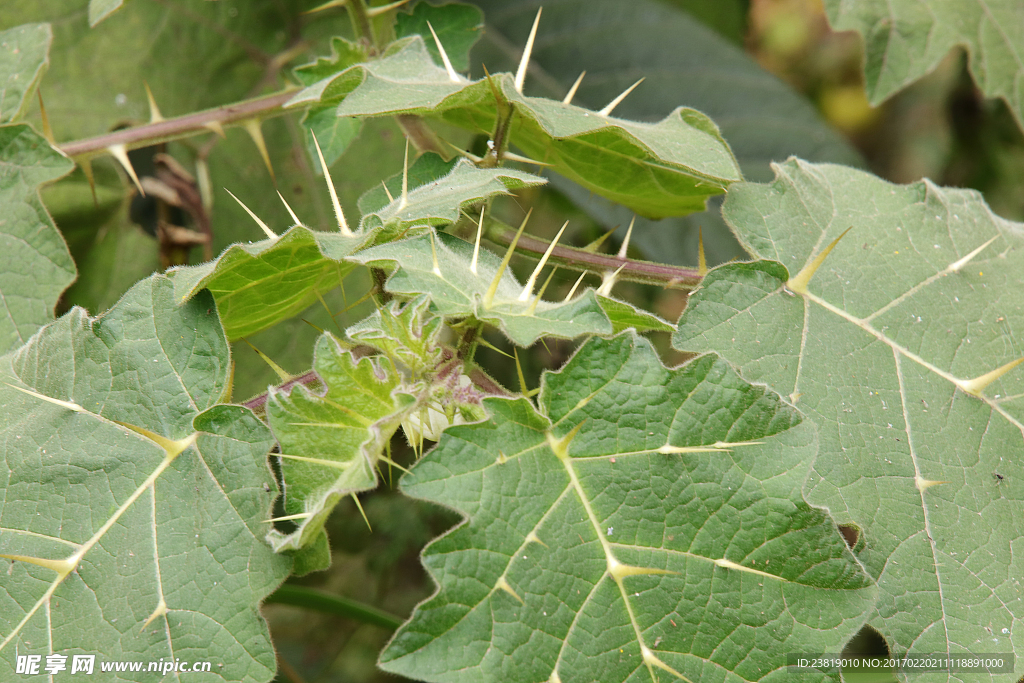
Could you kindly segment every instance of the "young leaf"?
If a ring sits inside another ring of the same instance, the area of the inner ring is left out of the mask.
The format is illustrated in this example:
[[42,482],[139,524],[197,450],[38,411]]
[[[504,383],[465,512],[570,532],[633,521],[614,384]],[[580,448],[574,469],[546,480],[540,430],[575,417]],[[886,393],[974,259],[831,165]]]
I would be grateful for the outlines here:
[[172,269],[169,273],[174,283],[176,300],[185,301],[204,288],[214,295],[226,334],[232,340],[252,334],[298,313],[317,300],[317,293],[322,294],[336,287],[354,266],[341,260],[373,239],[373,232],[349,237],[339,233],[317,232],[301,226],[295,226],[275,240],[265,240],[251,244],[237,244],[230,247],[214,261],[197,265]]
[[866,50],[865,75],[868,97],[873,105],[877,105],[912,82],[933,71],[952,48],[965,46],[970,56],[970,69],[979,87],[990,97],[1000,97],[1007,102],[1019,125],[1024,126],[1024,93],[1021,89],[1024,67],[1021,57],[1021,46],[1024,42],[1024,16],[1018,3],[987,0],[897,0],[885,3],[826,0],[824,4],[831,24],[838,30],[856,30],[863,36]]
[[296,530],[288,533],[270,529],[268,540],[277,551],[301,549],[316,542],[325,534],[323,525],[333,508],[344,496],[375,487],[377,482],[375,468],[386,444],[407,414],[416,407],[416,397],[402,388],[402,377],[382,358],[354,359],[351,353],[342,349],[331,334],[323,334],[317,342],[313,368],[326,385],[326,392],[319,396],[300,384],[288,391],[271,390],[267,407],[268,420],[281,446],[281,466],[285,487],[285,508],[287,516],[298,515]]
[[[541,301],[534,304],[531,297],[521,300],[523,288],[498,257],[486,250],[480,250],[477,271],[473,272],[473,245],[449,234],[432,232],[426,235],[375,246],[350,256],[350,260],[362,263],[398,264],[385,286],[388,291],[405,294],[427,293],[441,315],[455,318],[474,317],[497,327],[519,346],[529,346],[542,336],[573,338],[586,334],[609,334],[613,327],[591,289],[569,302],[555,303]],[[491,301],[487,296],[496,282]]]
[[[421,155],[409,165],[406,181],[407,189],[411,191],[423,185],[440,179],[450,174],[460,158],[454,157],[449,161],[445,161],[439,154],[428,152]],[[404,171],[391,176],[381,185],[377,185],[366,192],[359,198],[357,206],[362,217],[377,212],[393,202],[395,197],[400,197],[402,192]]]
[[[646,216],[659,217],[702,210],[707,197],[723,193],[728,184],[742,178],[735,160],[713,122],[698,111],[681,107],[657,124],[627,121],[572,105],[523,95],[516,90],[511,74],[498,74],[493,77],[503,99],[514,106],[516,113],[510,130],[511,140],[532,158],[553,164],[554,169],[599,194],[619,202]],[[304,89],[288,102],[292,106],[342,99],[337,111],[338,116],[372,116],[408,114],[440,116],[450,123],[478,132],[491,133],[497,117],[497,106],[488,81],[454,83],[445,70],[435,65],[419,36],[395,44],[383,58],[358,65]]]
[[367,230],[382,226],[389,231],[399,230],[415,226],[440,226],[455,222],[459,217],[463,207],[497,195],[505,195],[516,189],[538,186],[547,182],[545,178],[508,168],[478,168],[469,161],[460,160],[446,176],[409,190],[407,197],[401,196],[401,185],[393,201],[371,213],[364,215],[360,227]]
[[0,125],[20,119],[31,100],[31,97],[48,66],[48,53],[53,34],[48,23],[22,25],[5,31],[0,31]]
[[137,284],[112,310],[94,319],[78,308],[42,329],[26,346],[0,359],[0,425],[3,524],[0,533],[0,555],[10,560],[0,594],[0,679],[15,680],[16,654],[96,653],[100,660],[210,660],[219,680],[267,682],[275,676],[275,656],[257,606],[290,573],[291,561],[272,552],[261,539],[277,488],[265,458],[274,440],[264,425],[246,408],[217,405],[228,380],[230,359],[211,296],[204,293],[182,306],[177,306],[169,279],[156,275]]
[[675,327],[658,317],[639,308],[630,303],[609,297],[599,295],[597,299],[602,308],[613,324],[613,332],[617,334],[629,328],[633,328],[640,332],[649,331],[673,331]]
[[0,206],[3,212],[0,218],[0,251],[3,255],[4,266],[0,274],[0,300],[3,304],[0,316],[0,355],[21,345],[44,324],[53,319],[53,311],[59,296],[75,278],[76,270],[64,241],[39,199],[38,185],[68,174],[74,165],[50,146],[48,142],[26,125],[0,126]]
[[[821,448],[806,488],[809,501],[828,507],[836,521],[859,528],[863,547],[857,555],[883,591],[870,622],[886,637],[893,652],[1024,652],[1019,576],[1024,576],[1024,559],[1011,548],[1024,533],[1024,464],[1017,455],[1024,444],[1024,372],[1017,366],[984,388],[976,380],[1024,355],[1019,339],[1024,338],[1024,227],[995,216],[974,191],[939,188],[927,181],[899,187],[854,169],[792,160],[776,167],[777,180],[767,185],[745,184],[732,187],[724,212],[750,253],[780,261],[725,265],[709,273],[680,320],[673,345],[688,352],[714,349],[739,366],[747,380],[765,382],[792,401],[818,426]],[[853,225],[807,281],[813,265],[828,245]]]
[[420,34],[437,65],[444,66],[430,30],[432,25],[454,69],[460,73],[469,70],[469,53],[473,46],[480,38],[484,29],[483,15],[479,8],[465,4],[453,3],[437,6],[432,5],[427,2],[417,2],[410,13],[402,12],[397,13],[395,19],[395,34],[399,38]]
[[[790,650],[836,651],[859,628],[877,593],[824,511],[808,506],[799,493],[817,446],[814,428],[769,390],[746,383],[721,359],[707,354],[674,371],[663,367],[647,341],[630,332],[608,340],[590,339],[559,373],[546,373],[536,409],[527,399],[486,399],[487,422],[451,428],[401,482],[407,494],[456,508],[468,521],[426,548],[422,560],[439,585],[437,594],[418,608],[381,655],[383,669],[429,681],[563,681],[704,680],[709,670],[736,680],[758,681],[781,668]],[[756,638],[759,629],[770,629],[771,639]]]

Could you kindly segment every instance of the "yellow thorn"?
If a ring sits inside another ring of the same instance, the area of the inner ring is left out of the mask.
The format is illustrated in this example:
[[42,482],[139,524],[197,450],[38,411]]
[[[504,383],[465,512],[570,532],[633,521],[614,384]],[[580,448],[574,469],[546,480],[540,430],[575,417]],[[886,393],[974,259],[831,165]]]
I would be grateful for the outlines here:
[[526,74],[542,10],[542,8],[539,8],[532,27],[514,80],[515,88],[518,93],[522,94]]
[[477,343],[498,353],[508,358],[512,359],[514,356],[504,351],[493,345],[487,341],[482,337],[478,337],[476,343]]
[[604,275],[602,283],[597,290],[596,293],[603,296],[610,296],[612,288],[616,283],[618,279],[618,276],[626,264],[622,264],[618,269],[609,275],[606,271]]
[[364,510],[356,494],[351,494],[352,498],[360,512],[370,531],[372,532],[372,526],[371,526]]
[[87,159],[83,159],[80,163],[83,173],[86,177],[89,184],[93,199],[94,205],[98,207],[98,200],[96,192],[95,181],[91,164],[91,160]]
[[614,108],[619,104],[639,85],[646,79],[641,77],[638,81],[624,91],[601,110],[598,113],[599,115],[606,116],[610,115]]
[[994,370],[973,379],[965,380],[957,380],[956,383],[964,392],[977,397],[981,397],[981,392],[990,384],[1023,362],[1024,362],[1024,357],[1010,362]]
[[922,492],[927,489],[935,485],[943,484],[947,484],[951,482],[945,481],[938,481],[928,480],[919,476],[915,478],[915,485],[918,490]]
[[282,202],[285,206],[293,221],[294,225],[298,225],[301,226],[302,224],[298,217],[283,196],[279,190],[277,192]]
[[56,146],[55,140],[45,107],[40,89],[38,89],[37,94],[39,102],[42,131],[44,136],[50,144]]
[[214,120],[201,124],[206,128],[210,130],[223,139],[223,138],[227,138],[225,132],[220,122]]
[[478,226],[473,255],[470,270],[475,277],[478,273],[478,261],[483,224],[485,209],[482,205]]
[[720,567],[756,574],[768,578],[778,579],[777,576],[758,570],[741,565],[724,558],[720,559],[714,560],[714,564]]
[[949,272],[957,272],[984,249],[998,239],[999,235],[996,235],[974,250],[964,257],[949,265],[946,270]]
[[552,163],[542,162],[507,151],[502,153],[502,158],[505,160],[546,167],[551,167],[555,165]]
[[788,397],[791,403],[795,405],[799,400],[802,396],[802,392],[792,392]]
[[581,249],[584,251],[590,253],[597,253],[605,241],[614,233],[618,226],[604,233],[604,234]]
[[582,282],[587,273],[585,270],[579,277],[565,298],[564,302],[570,301],[579,286]]
[[261,351],[251,344],[248,340],[243,338],[242,340],[263,360],[278,376],[282,382],[287,382],[294,378],[293,376],[287,372]]
[[702,278],[707,272],[707,267],[701,227],[699,227],[698,232],[698,273]]
[[525,604],[522,599],[510,586],[504,576],[501,576],[495,584],[495,588],[504,591],[512,596],[521,604]]
[[348,0],[330,0],[330,1],[309,10],[302,12],[302,14],[310,14],[322,11],[330,8],[343,6],[347,4]]
[[145,192],[127,154],[127,147],[123,144],[109,146],[107,150],[122,166],[128,174],[142,195],[145,196]]
[[[394,461],[388,457],[383,455],[379,455],[378,459],[389,464],[389,465],[397,468],[401,470],[406,473],[410,473],[410,470]],[[390,444],[387,448],[390,449]]]
[[243,127],[252,139],[271,176],[272,180],[276,187],[276,178],[271,163],[265,140],[261,131],[260,122],[256,119],[250,119],[242,123]]
[[563,104],[570,104],[576,93],[587,71],[583,70],[572,86],[563,100]]
[[455,83],[461,83],[462,81],[459,75],[454,69],[444,48],[430,22],[426,21],[429,28],[434,39],[436,47],[437,47],[450,80]]
[[[641,643],[641,651],[642,657],[645,663],[649,667],[659,668],[673,675],[685,683],[693,683],[688,678],[665,663],[661,660],[645,645]],[[651,673],[653,678],[653,671]]]
[[161,597],[157,606],[139,630],[143,632],[154,620],[167,614],[168,610],[165,600]]
[[554,276],[557,271],[557,267],[553,267],[548,277],[545,281],[537,295],[532,301],[527,310],[527,315],[533,315],[539,303],[542,299],[544,293],[551,282]]
[[519,240],[532,213],[532,206],[523,220],[514,238],[508,248],[505,256],[499,267],[493,280],[483,298],[483,305],[485,309],[491,308],[492,303],[502,277],[506,270]]
[[525,543],[536,543],[541,545],[546,548],[549,546],[541,540],[540,540],[535,531],[531,531],[524,540]]
[[499,449],[498,454],[497,463],[500,465],[504,464],[508,462],[508,458],[507,457],[502,450]]
[[51,560],[29,556],[6,554],[0,554],[0,558],[23,562],[37,566],[53,570],[63,577],[73,571],[77,563],[71,560],[66,559],[60,560]]
[[678,575],[678,572],[669,570],[643,567],[628,565],[621,563],[613,557],[609,557],[607,571],[616,582],[620,583],[622,579],[629,576],[644,575]]
[[442,139],[442,141],[450,147],[457,153],[462,156],[469,159],[475,163],[478,163],[482,161],[482,157],[476,156],[465,150],[464,150],[448,141]]
[[397,210],[402,210],[407,206],[408,200],[408,162],[409,140],[407,137],[406,142],[404,156],[402,183],[402,190],[401,199]]
[[435,245],[434,233],[432,229],[429,234],[430,234],[430,238],[432,253],[432,273],[438,277],[443,277],[439,267]]
[[144,85],[146,92],[151,116],[150,123],[156,123],[165,120],[160,111],[155,101],[155,99],[148,84],[144,80]]
[[227,193],[253,218],[265,233],[269,239],[276,240],[278,237],[265,223],[230,191],[224,188]]
[[567,219],[548,247],[532,273],[518,298],[519,301],[524,302],[528,300],[532,292],[540,273],[547,262],[557,243],[567,226],[569,221]]
[[529,393],[523,371],[522,370],[521,363],[518,357],[518,353],[517,348],[513,347],[513,356],[515,361],[516,369],[521,390],[521,393],[525,395]]
[[307,512],[305,513],[301,513],[290,515],[272,518],[263,521],[263,523],[272,523],[280,521],[288,521],[312,518],[315,513]]
[[381,183],[384,190],[389,201],[389,203],[393,203],[394,199],[389,190],[385,182],[382,179]]
[[309,131],[313,138],[321,167],[323,171],[332,202],[335,214],[339,225],[339,229],[343,234],[348,235],[352,234],[348,227],[338,199],[336,191],[317,139],[312,130]]
[[557,669],[552,671],[552,672],[547,683],[562,683],[559,674],[558,676]]
[[208,163],[205,158],[200,157],[196,159],[196,176],[197,184],[199,189],[203,208],[208,212],[212,209],[214,201],[214,196]]
[[627,251],[635,221],[635,214],[628,227],[626,235],[617,255],[621,259],[626,258]]
[[199,436],[198,432],[194,433],[189,436],[182,439],[174,440],[155,433],[141,427],[131,424],[115,420],[111,421],[142,436],[150,440],[163,449],[167,457],[172,460],[178,456],[182,452],[194,444]]
[[324,334],[325,330],[317,325],[308,320],[304,318],[302,320],[308,325],[319,332],[320,334]]
[[[371,7],[366,7],[366,14],[369,18],[373,18],[405,4],[410,0],[398,0],[398,1],[382,6],[369,8]],[[311,10],[312,12],[317,10]]]
[[76,412],[86,412],[84,408],[76,403],[65,401],[47,396],[43,394],[5,382],[3,383],[16,390],[52,404],[57,405]]
[[569,446],[585,423],[585,420],[578,424],[569,432],[561,438],[556,438],[552,432],[547,432],[546,436],[548,444],[557,457],[563,460],[569,458],[568,449]]
[[799,294],[803,294],[807,293],[807,286],[810,280],[825,259],[838,243],[852,228],[852,226],[835,239],[794,277],[787,282],[787,288],[792,292]]

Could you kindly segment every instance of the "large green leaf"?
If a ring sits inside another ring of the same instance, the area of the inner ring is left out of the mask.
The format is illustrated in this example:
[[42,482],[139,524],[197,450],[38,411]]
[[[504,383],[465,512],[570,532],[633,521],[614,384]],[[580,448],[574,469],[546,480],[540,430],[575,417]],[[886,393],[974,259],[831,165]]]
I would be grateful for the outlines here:
[[[504,100],[512,104],[516,112],[510,132],[511,140],[534,158],[553,164],[553,168],[591,190],[654,218],[703,210],[706,198],[723,193],[728,184],[742,177],[735,160],[711,119],[693,109],[678,108],[657,124],[629,121],[542,98],[526,97],[516,91],[511,74],[497,74],[493,79]],[[375,116],[401,114],[434,115],[466,129],[491,134],[498,113],[495,99],[487,81],[453,81],[444,69],[435,65],[419,35],[394,44],[383,58],[348,68],[305,89],[290,100],[290,106],[342,99],[337,111],[339,116]]]
[[1008,103],[1019,124],[1024,128],[1024,7],[1018,2],[997,0],[826,0],[824,4],[831,24],[838,30],[856,30],[863,36],[865,44],[865,74],[867,91],[871,104],[878,104],[899,90],[933,70],[952,48],[965,46],[970,56],[970,71],[986,96],[1002,98]]
[[363,230],[382,226],[390,232],[417,226],[439,226],[457,222],[463,207],[499,195],[510,194],[512,190],[538,186],[548,182],[543,178],[524,172],[506,168],[478,168],[468,160],[460,160],[448,174],[434,181],[425,183],[407,193],[406,197],[401,197],[401,189],[391,202],[379,209],[362,217],[361,226]]
[[[209,294],[178,307],[168,278],[155,276],[136,285],[109,313],[94,319],[78,308],[44,328],[28,345],[0,359],[0,409],[5,417],[0,432],[0,554],[11,559],[0,596],[0,679],[15,680],[16,655],[92,654],[103,660],[156,661],[161,658],[211,662],[218,681],[269,681],[275,673],[275,656],[257,606],[288,574],[291,561],[274,553],[262,540],[276,487],[265,457],[274,441],[265,426],[243,407],[216,405],[230,377],[228,348]],[[102,680],[137,680],[130,674],[110,674]]]
[[[485,249],[480,249],[476,272],[472,268],[474,245],[448,234],[432,232],[422,236],[376,246],[353,255],[350,259],[363,263],[397,264],[386,284],[388,291],[405,294],[426,293],[442,315],[455,318],[474,317],[497,327],[519,346],[529,346],[542,336],[573,338],[587,334],[607,334],[612,332],[612,324],[591,289],[571,301],[559,303],[535,300],[535,291],[521,301],[523,288],[498,257]],[[500,272],[498,285],[490,301],[486,295]]]
[[27,125],[0,126],[0,251],[3,255],[3,266],[0,270],[0,353],[4,353],[21,345],[44,324],[53,319],[54,307],[59,296],[74,279],[76,272],[67,247],[39,199],[38,188],[40,184],[60,177],[71,171],[73,165]]
[[187,300],[203,289],[209,289],[214,295],[225,330],[231,340],[257,332],[298,313],[339,284],[354,266],[341,260],[372,239],[373,233],[350,236],[335,232],[316,232],[302,226],[295,226],[275,240],[265,240],[252,244],[238,244],[230,247],[214,261],[169,271],[175,286],[175,295],[179,301]]
[[48,52],[52,36],[49,24],[28,24],[0,32],[0,123],[7,123],[18,119],[23,113],[48,66]]
[[[725,214],[750,252],[775,261],[725,265],[710,272],[682,315],[674,343],[680,349],[698,352],[713,348],[738,365],[746,379],[766,383],[792,400],[818,426],[821,448],[806,488],[810,502],[827,506],[836,521],[859,528],[863,547],[857,554],[882,591],[871,623],[886,637],[893,652],[1024,652],[1024,556],[1014,550],[1024,532],[1024,367],[1018,367],[985,387],[967,382],[1024,355],[1024,227],[993,215],[976,192],[938,188],[927,181],[899,187],[853,169],[794,160],[776,167],[777,179],[769,185],[735,185],[726,201]],[[824,261],[805,291],[792,279],[848,227],[853,228]],[[961,680],[991,680],[981,675]]]
[[860,627],[878,592],[845,545],[827,514],[806,504],[800,492],[816,448],[815,429],[768,389],[748,384],[723,360],[707,354],[676,370],[664,369],[649,343],[629,332],[609,340],[590,339],[560,372],[544,375],[538,409],[525,399],[486,399],[489,421],[451,428],[402,481],[405,493],[456,508],[468,521],[426,548],[422,560],[439,585],[438,594],[420,606],[380,657],[384,669],[430,681],[522,681],[759,680],[777,677],[788,651],[836,651]]
[[411,12],[398,12],[395,18],[395,34],[400,38],[415,35],[422,36],[428,50],[438,65],[443,67],[443,62],[431,32],[432,27],[442,45],[454,69],[462,73],[469,69],[469,58],[470,50],[483,34],[483,15],[479,9],[470,5],[458,3],[450,3],[438,6],[422,1],[414,5]]
[[[524,90],[530,94],[562,99],[582,70],[586,72],[573,101],[582,106],[598,110],[643,76],[645,82],[614,109],[618,117],[642,121],[656,121],[680,105],[696,108],[711,117],[732,150],[746,179],[764,181],[772,177],[769,163],[791,157],[861,166],[864,162],[848,142],[822,118],[811,102],[761,66],[748,54],[699,22],[692,15],[726,14],[736,23],[733,34],[742,36],[746,2],[676,0],[671,4],[654,0],[532,0],[526,1],[474,0],[485,12],[487,23],[483,38],[473,50],[474,75],[482,75],[481,63],[492,73],[515,70],[538,8],[544,6]],[[710,264],[744,256],[721,218],[717,202],[708,211],[656,221],[634,216],[629,208],[613,203],[554,173],[551,183],[607,228],[627,225],[635,218],[633,243],[656,261],[685,265],[697,264],[698,228],[703,228],[704,247]]]

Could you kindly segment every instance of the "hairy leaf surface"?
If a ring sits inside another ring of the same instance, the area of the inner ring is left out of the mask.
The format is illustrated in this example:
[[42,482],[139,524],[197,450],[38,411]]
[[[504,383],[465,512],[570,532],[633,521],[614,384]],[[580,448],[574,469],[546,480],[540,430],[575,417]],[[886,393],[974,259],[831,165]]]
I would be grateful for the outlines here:
[[169,271],[175,285],[175,296],[180,301],[187,300],[205,287],[214,295],[225,331],[230,339],[236,339],[266,328],[305,309],[321,295],[338,286],[342,279],[354,266],[341,260],[374,237],[371,233],[353,236],[314,231],[302,226],[295,226],[275,240],[265,240],[252,244],[238,244],[230,247],[214,261],[194,266],[181,267]]
[[[248,409],[217,404],[229,378],[229,352],[209,294],[177,307],[169,279],[158,275],[137,284],[109,313],[94,319],[78,308],[51,324],[16,352],[0,358],[0,409],[6,417],[0,430],[0,555],[13,561],[5,572],[0,605],[0,679],[15,680],[15,654],[97,654],[99,660],[157,661],[161,658],[210,661],[219,680],[269,682],[276,667],[267,629],[257,606],[288,574],[292,562],[272,551],[262,540],[276,487],[265,457],[274,439]],[[136,680],[128,675],[113,675],[103,680]]]
[[[854,169],[794,161],[777,166],[773,184],[735,186],[725,204],[725,214],[750,252],[775,261],[725,265],[709,273],[681,319],[673,344],[689,352],[714,349],[738,365],[747,380],[768,382],[818,425],[821,447],[806,489],[810,502],[827,506],[838,522],[858,527],[864,547],[857,553],[882,590],[872,621],[895,652],[1024,652],[1024,557],[1014,550],[1024,532],[1024,367],[1017,367],[986,386],[968,382],[1024,355],[1024,228],[993,215],[976,192],[938,188],[928,181],[898,187]],[[788,281],[851,225],[852,229],[829,254],[803,294],[787,290]],[[990,680],[987,675],[962,680]]]
[[39,23],[19,26],[5,31],[0,31],[0,124],[11,122],[21,117],[28,105],[31,97],[48,66],[48,51],[53,36],[49,24]]
[[[533,158],[553,164],[554,169],[595,192],[626,205],[647,216],[658,217],[701,211],[707,198],[724,192],[728,184],[742,178],[736,162],[712,120],[694,109],[680,108],[658,123],[632,122],[541,98],[527,97],[516,91],[510,74],[494,75],[494,83],[516,112],[510,131],[511,140]],[[293,106],[343,98],[337,110],[338,116],[375,116],[401,114],[434,115],[463,128],[487,134],[493,133],[498,108],[487,81],[453,81],[444,69],[435,65],[419,36],[394,44],[383,58],[354,66],[304,89],[289,102]]]
[[20,346],[43,325],[53,319],[53,311],[59,296],[75,278],[76,270],[64,241],[39,199],[38,188],[40,184],[60,177],[71,171],[73,164],[50,146],[48,142],[26,125],[0,126],[0,249],[5,264],[0,272],[0,354]]
[[866,50],[865,75],[869,100],[876,105],[914,81],[935,69],[950,50],[960,46],[966,47],[970,57],[970,70],[977,84],[987,96],[1004,98],[1020,125],[1024,128],[1024,4],[996,0],[826,0],[824,4],[830,21],[837,30],[856,30],[863,36]]
[[800,647],[835,652],[860,625],[877,592],[823,511],[808,506],[799,493],[817,446],[814,427],[770,390],[745,383],[721,358],[707,354],[674,371],[664,368],[649,343],[631,332],[608,340],[590,339],[560,372],[545,374],[537,407],[524,399],[486,399],[489,421],[451,428],[402,481],[405,493],[456,508],[468,521],[426,548],[422,560],[439,585],[438,594],[420,606],[380,657],[384,669],[432,681],[634,681],[719,679],[756,681],[778,674],[788,651]]
[[[427,235],[376,246],[353,255],[350,259],[363,263],[393,263],[397,266],[385,285],[389,292],[407,294],[426,293],[442,315],[459,318],[472,316],[497,327],[519,346],[529,346],[542,336],[552,336],[571,339],[586,334],[607,334],[612,332],[612,325],[591,289],[571,301],[560,303],[535,301],[536,291],[522,300],[523,287],[506,267],[502,272],[503,265],[498,257],[485,249],[480,250],[476,274],[472,269],[474,246],[452,235],[431,232]],[[502,274],[491,301],[487,302],[487,294],[498,273]]]

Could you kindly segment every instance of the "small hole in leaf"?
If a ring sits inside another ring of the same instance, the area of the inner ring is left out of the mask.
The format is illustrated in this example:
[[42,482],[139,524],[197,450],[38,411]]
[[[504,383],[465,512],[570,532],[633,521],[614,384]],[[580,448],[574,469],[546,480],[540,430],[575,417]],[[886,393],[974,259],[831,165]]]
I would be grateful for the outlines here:
[[856,525],[850,524],[839,524],[839,530],[849,548],[856,549],[861,536],[861,531]]

